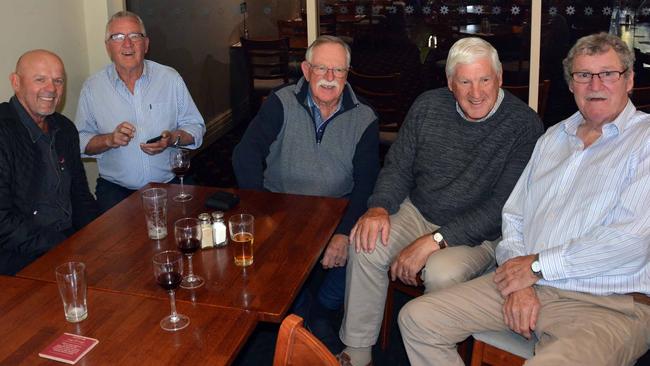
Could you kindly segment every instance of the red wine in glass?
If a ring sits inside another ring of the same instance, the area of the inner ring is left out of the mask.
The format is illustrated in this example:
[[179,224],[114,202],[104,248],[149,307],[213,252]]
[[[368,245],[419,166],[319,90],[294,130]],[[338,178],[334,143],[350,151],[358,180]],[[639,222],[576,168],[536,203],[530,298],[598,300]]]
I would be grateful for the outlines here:
[[201,243],[199,239],[193,238],[186,238],[178,242],[178,249],[184,254],[188,255],[192,254],[197,251],[200,247]]
[[161,287],[167,291],[177,290],[182,281],[182,275],[178,272],[164,272],[159,274],[157,278],[157,282]]
[[172,170],[172,171],[176,176],[180,178],[185,176],[189,170],[189,167],[184,167],[174,167]]
[[176,313],[175,291],[181,284],[183,276],[183,254],[177,251],[163,251],[153,256],[153,273],[157,283],[168,292],[170,301],[171,310],[171,314],[167,316],[160,321],[161,328],[168,331],[176,331],[184,328],[188,326],[190,322],[189,317]]
[[191,289],[201,287],[205,283],[204,279],[198,276],[193,273],[192,256],[201,246],[202,231],[200,226],[200,222],[197,218],[193,218],[181,218],[174,223],[174,234],[177,247],[188,259],[188,274],[183,279],[180,285],[182,288]]

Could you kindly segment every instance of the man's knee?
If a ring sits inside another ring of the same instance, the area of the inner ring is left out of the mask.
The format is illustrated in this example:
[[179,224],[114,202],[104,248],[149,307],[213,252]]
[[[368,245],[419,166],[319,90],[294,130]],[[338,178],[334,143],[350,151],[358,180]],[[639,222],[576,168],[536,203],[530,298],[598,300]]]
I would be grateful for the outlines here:
[[465,282],[473,278],[467,271],[456,268],[448,268],[444,269],[438,268],[425,268],[422,272],[421,278],[425,287],[425,293],[428,293],[450,287],[457,284]]
[[407,334],[414,333],[414,328],[418,327],[422,322],[423,318],[430,319],[431,315],[430,309],[426,309],[421,303],[415,299],[410,301],[405,305],[401,308],[398,317],[398,323],[400,330],[403,334]]
[[383,244],[378,243],[373,251],[368,253],[363,251],[357,253],[353,245],[350,246],[349,255],[348,261],[358,266],[365,267],[374,267],[386,271],[392,260]]

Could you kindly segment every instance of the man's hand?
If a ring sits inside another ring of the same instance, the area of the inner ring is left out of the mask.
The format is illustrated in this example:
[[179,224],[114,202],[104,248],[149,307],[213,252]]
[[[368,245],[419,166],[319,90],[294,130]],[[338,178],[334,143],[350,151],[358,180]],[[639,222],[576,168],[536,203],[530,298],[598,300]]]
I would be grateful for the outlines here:
[[126,146],[132,140],[135,135],[136,129],[131,123],[124,121],[117,126],[112,133],[106,135],[106,145],[110,148],[116,148],[122,146]]
[[374,251],[377,238],[379,233],[381,233],[381,243],[386,246],[389,238],[390,224],[389,215],[387,210],[381,207],[374,207],[367,210],[365,214],[361,216],[353,228],[350,234],[350,240],[355,246],[356,253],[363,251],[367,253]]
[[528,287],[514,292],[507,296],[502,309],[505,323],[512,330],[528,339],[531,339],[531,332],[535,330],[540,308],[540,302],[533,287]]
[[341,267],[345,266],[347,258],[348,252],[349,237],[345,235],[341,234],[334,234],[331,239],[325,251],[325,253],[321,262],[323,267],[327,269],[337,267]]
[[173,136],[171,132],[166,130],[161,133],[161,138],[158,142],[148,144],[144,143],[140,144],[141,150],[150,155],[155,155],[160,153],[170,146],[174,143]]
[[537,255],[532,255],[515,257],[510,259],[498,267],[495,274],[494,279],[498,289],[504,298],[514,292],[531,286],[536,283],[539,279],[531,270],[531,265]]
[[394,282],[398,278],[406,284],[413,286],[417,286],[417,274],[424,266],[429,256],[434,252],[439,250],[439,246],[433,239],[431,234],[425,234],[404,248],[393,262],[391,266],[391,278]]

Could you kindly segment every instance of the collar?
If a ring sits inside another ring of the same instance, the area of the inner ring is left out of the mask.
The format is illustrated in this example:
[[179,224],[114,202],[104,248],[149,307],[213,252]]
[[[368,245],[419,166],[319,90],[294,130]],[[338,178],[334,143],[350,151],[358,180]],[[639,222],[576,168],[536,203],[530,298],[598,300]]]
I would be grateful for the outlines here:
[[[108,77],[114,87],[118,87],[119,83],[125,84],[123,80],[120,78],[118,73],[116,69],[115,63],[113,63],[108,67],[107,74],[108,72]],[[149,61],[145,59],[143,62],[143,72],[139,79],[142,82],[147,82],[151,79],[150,73],[150,69]]]
[[[17,113],[20,121],[27,130],[30,136],[32,143],[36,143],[39,138],[45,134],[38,126],[22,105],[15,95],[11,97],[10,102]],[[48,125],[49,131],[52,136],[59,128],[59,126],[53,123],[52,124],[51,116],[47,116],[45,120]]]
[[[317,109],[322,119],[322,115],[320,107],[316,104],[314,100],[310,89],[308,88],[307,98],[306,102],[310,109],[313,110],[314,108]],[[339,99],[338,104],[336,108],[332,114],[326,120],[322,121],[325,122],[330,119],[340,111],[345,111],[342,107],[342,99],[343,101],[342,95]]]
[[503,89],[500,88],[499,91],[497,99],[495,103],[495,104],[491,110],[486,116],[481,119],[477,120],[472,120],[467,117],[461,108],[458,102],[456,100],[456,109],[460,116],[467,121],[472,122],[482,122],[486,120],[492,116],[498,109],[504,98],[504,94]]
[[[622,112],[612,121],[607,123],[602,126],[602,136],[605,137],[615,136],[623,132],[629,125],[636,110],[633,104],[628,97],[628,102]],[[562,123],[562,128],[568,135],[577,136],[577,131],[580,125],[584,123],[584,118],[579,110],[563,122]]]

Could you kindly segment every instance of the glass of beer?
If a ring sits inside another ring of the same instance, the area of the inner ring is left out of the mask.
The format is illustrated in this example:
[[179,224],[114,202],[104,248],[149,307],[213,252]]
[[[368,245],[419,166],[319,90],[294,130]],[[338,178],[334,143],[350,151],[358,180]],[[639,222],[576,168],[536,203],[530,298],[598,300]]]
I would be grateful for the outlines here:
[[230,217],[228,222],[231,241],[234,252],[234,261],[236,266],[250,266],[253,262],[254,218],[251,214],[237,214]]

